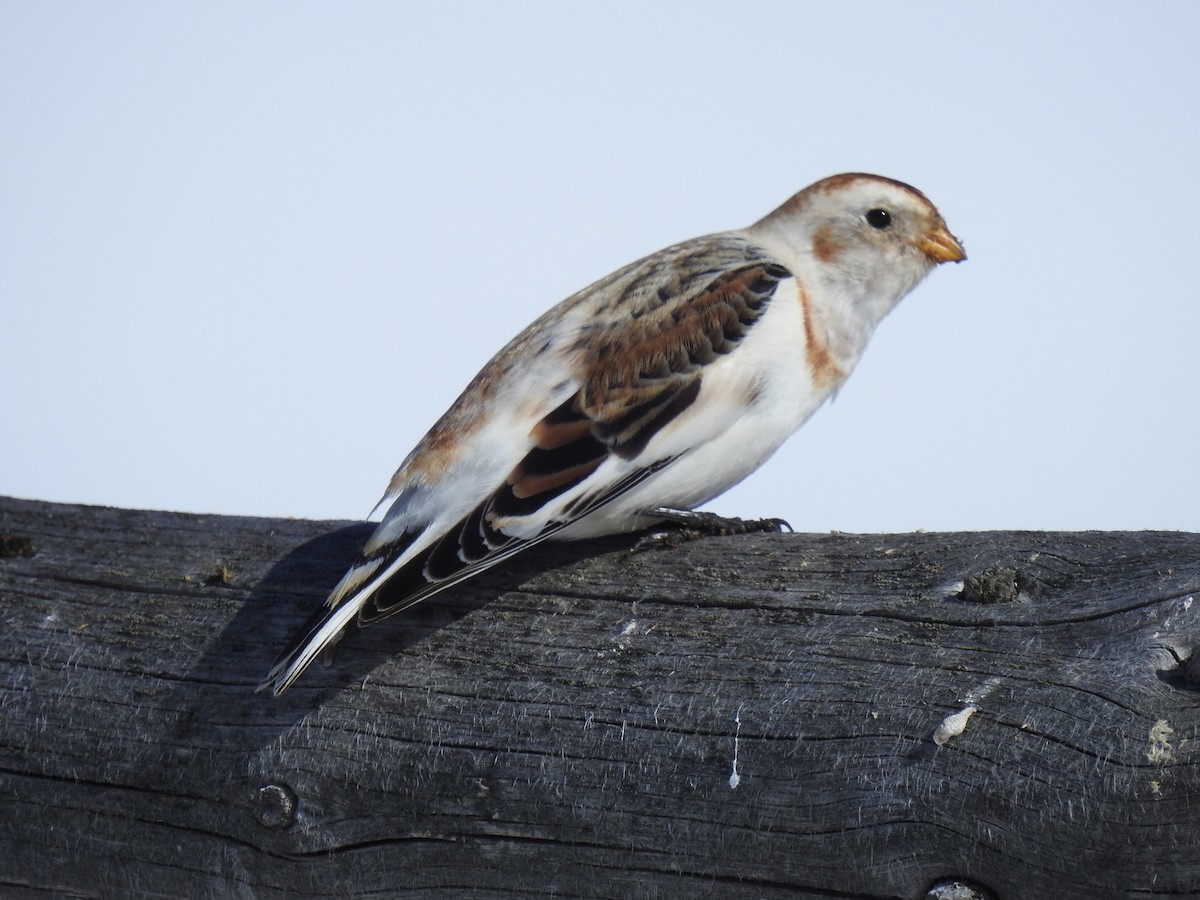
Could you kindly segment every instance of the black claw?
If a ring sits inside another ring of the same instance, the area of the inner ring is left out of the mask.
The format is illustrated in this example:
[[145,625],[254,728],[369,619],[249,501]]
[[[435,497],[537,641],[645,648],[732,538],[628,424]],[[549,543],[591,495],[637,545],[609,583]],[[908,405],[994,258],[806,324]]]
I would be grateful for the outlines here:
[[641,538],[635,545],[632,552],[641,552],[652,549],[675,549],[687,542],[706,536],[728,536],[753,533],[779,533],[785,530],[794,531],[787,521],[779,518],[743,519],[732,517],[723,517],[707,511],[681,510],[664,507],[651,510],[649,514],[677,527],[651,533]]

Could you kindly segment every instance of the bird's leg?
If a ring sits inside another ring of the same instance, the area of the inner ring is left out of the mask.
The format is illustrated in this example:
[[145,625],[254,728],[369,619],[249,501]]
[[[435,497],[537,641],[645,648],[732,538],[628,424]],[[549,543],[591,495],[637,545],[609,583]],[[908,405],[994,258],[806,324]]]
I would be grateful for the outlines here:
[[747,519],[720,516],[715,513],[665,507],[659,507],[647,510],[646,514],[676,527],[661,531],[655,531],[639,540],[634,548],[635,552],[655,548],[675,548],[692,540],[708,536],[726,536],[753,533],[777,533],[784,530],[791,531],[791,527],[785,520],[777,518]]

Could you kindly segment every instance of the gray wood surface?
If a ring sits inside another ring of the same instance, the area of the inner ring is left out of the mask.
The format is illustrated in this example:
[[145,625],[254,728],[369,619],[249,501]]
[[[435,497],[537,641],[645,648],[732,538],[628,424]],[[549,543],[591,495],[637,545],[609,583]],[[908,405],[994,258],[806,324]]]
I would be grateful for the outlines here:
[[776,535],[703,539],[677,549],[630,554],[630,539],[539,548],[492,573],[340,643],[331,666],[316,666],[281,700],[252,690],[275,656],[344,570],[369,528],[341,523],[175,514],[0,500],[0,896],[205,897],[339,896],[865,898],[1174,898],[1200,896],[1200,535],[1171,533]]

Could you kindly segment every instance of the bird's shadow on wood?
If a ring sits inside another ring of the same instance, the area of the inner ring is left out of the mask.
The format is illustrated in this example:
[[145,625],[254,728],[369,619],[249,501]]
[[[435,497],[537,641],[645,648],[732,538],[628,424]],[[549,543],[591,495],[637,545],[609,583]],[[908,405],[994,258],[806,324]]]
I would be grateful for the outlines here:
[[296,684],[281,696],[255,690],[282,650],[305,625],[355,559],[375,526],[366,522],[337,529],[305,542],[280,559],[251,590],[245,602],[177,687],[176,707],[186,711],[184,731],[232,721],[247,721],[285,731],[337,693],[364,681],[379,665],[402,650],[420,644],[434,634],[483,607],[502,594],[517,589],[538,574],[633,546],[636,536],[566,543],[544,543],[365,630],[351,624],[327,658],[315,661]]

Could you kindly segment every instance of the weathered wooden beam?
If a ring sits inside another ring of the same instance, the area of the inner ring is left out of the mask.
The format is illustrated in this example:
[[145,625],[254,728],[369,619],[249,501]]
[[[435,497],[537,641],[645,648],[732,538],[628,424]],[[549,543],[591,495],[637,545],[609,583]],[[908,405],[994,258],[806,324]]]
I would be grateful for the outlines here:
[[1006,900],[1200,896],[1200,535],[1178,533],[783,535],[706,539],[672,550],[630,553],[631,540],[544,547],[386,623],[347,636],[331,666],[316,666],[281,700],[252,690],[278,651],[338,578],[368,530],[360,525],[119,510],[0,499],[0,896],[440,896],[904,898],[987,896]]

